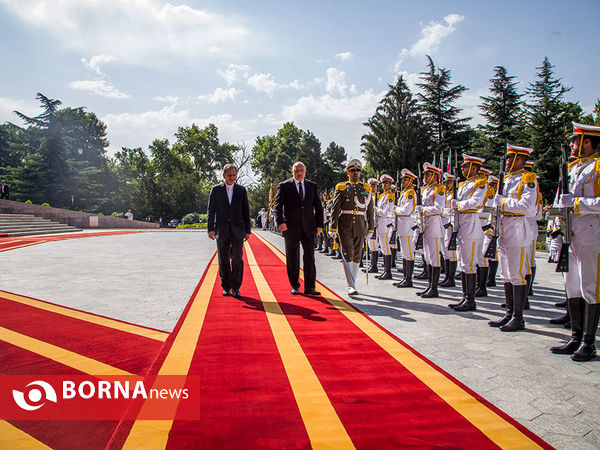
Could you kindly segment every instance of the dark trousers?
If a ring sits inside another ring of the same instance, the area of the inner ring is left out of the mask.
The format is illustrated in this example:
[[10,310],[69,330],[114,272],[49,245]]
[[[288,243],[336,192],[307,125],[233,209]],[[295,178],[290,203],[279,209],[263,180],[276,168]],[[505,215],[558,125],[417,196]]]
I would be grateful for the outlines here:
[[225,238],[227,239],[217,239],[217,244],[219,268],[219,273],[221,281],[221,285],[223,289],[230,289],[239,290],[242,282],[243,270],[243,239],[239,240]]
[[316,271],[314,255],[315,234],[308,236],[304,234],[300,239],[294,238],[284,237],[285,243],[287,272],[289,281],[292,288],[299,289],[300,285],[299,281],[300,259],[300,245],[302,246],[303,252],[304,284],[305,291],[310,290],[315,288],[316,276]]

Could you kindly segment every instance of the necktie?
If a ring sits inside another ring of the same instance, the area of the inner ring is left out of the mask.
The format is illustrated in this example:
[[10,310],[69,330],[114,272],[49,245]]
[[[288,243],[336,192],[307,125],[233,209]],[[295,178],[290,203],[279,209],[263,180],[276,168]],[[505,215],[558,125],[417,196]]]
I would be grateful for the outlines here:
[[303,190],[302,183],[300,183],[298,184],[299,188],[299,194],[302,202],[304,199],[304,194]]

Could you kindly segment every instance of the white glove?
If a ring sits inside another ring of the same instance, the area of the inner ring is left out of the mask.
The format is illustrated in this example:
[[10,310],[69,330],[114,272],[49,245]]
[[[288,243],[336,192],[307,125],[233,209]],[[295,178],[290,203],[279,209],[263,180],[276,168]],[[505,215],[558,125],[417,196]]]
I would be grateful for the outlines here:
[[366,239],[367,241],[370,240],[373,235],[373,232],[369,231],[368,233],[367,231]]
[[452,199],[451,202],[451,208],[456,209],[458,209],[459,205],[459,204],[458,200],[454,199]]
[[574,195],[569,193],[570,194],[562,194],[559,199],[558,206],[562,208],[569,207],[574,207],[575,197]]
[[333,231],[329,231],[329,236],[333,239],[335,240],[337,236],[337,232],[332,230]]
[[502,204],[503,200],[507,197],[505,195],[497,194],[494,199],[493,205],[494,207],[498,207],[502,206]]

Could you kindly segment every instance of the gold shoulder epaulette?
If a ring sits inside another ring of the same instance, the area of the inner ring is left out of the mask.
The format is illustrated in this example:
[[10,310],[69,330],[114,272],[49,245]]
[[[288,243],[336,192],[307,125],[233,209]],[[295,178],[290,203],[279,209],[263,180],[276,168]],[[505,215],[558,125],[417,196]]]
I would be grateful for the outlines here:
[[364,187],[367,192],[371,192],[372,189],[370,184],[362,182],[362,183]]
[[535,173],[533,172],[527,172],[522,174],[522,182],[525,183],[532,183],[536,182],[537,178]]
[[480,188],[487,187],[487,179],[483,177],[479,177],[481,178],[477,178],[474,185],[474,188]]
[[444,194],[447,192],[442,184],[436,184],[435,186],[434,193],[437,194],[443,193]]
[[578,163],[578,159],[575,160],[568,164],[568,170],[570,171],[574,165],[576,165]]
[[596,172],[600,173],[600,158],[596,158],[596,159],[595,163],[594,168]]
[[336,190],[342,191],[346,190],[347,187],[347,183],[345,182],[339,182],[335,187]]

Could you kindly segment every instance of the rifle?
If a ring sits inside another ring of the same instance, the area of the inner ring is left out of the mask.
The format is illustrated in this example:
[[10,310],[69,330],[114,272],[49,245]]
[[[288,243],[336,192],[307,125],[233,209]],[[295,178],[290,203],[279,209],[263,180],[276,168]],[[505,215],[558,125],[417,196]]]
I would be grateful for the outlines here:
[[[423,249],[423,237],[424,219],[422,211],[417,218],[418,236],[415,245],[415,249],[418,250]],[[417,188],[416,192],[417,198],[417,206],[422,206],[421,178],[421,167],[419,163],[418,169]]]
[[[499,236],[502,216],[501,206],[497,206],[495,209],[492,220],[494,224],[494,232],[492,238],[488,247],[485,254],[485,258],[494,259],[496,254],[497,248],[497,241]],[[504,190],[505,164],[505,156],[503,155],[500,160],[500,168],[497,195],[502,195]]]
[[[454,209],[453,214],[452,225],[453,229],[448,245],[447,249],[450,251],[455,251],[457,247],[457,235],[459,228],[459,216],[458,207]],[[458,161],[455,160],[454,172],[453,193],[453,199],[457,201],[458,184],[459,180],[458,169]]]
[[[571,241],[572,234],[571,221],[571,209],[567,207],[562,209],[561,222],[561,228],[563,232],[563,241],[557,263],[556,268],[556,272],[569,272],[569,248]],[[561,160],[559,180],[559,194],[569,194],[568,164],[568,158],[564,141],[561,147]]]

